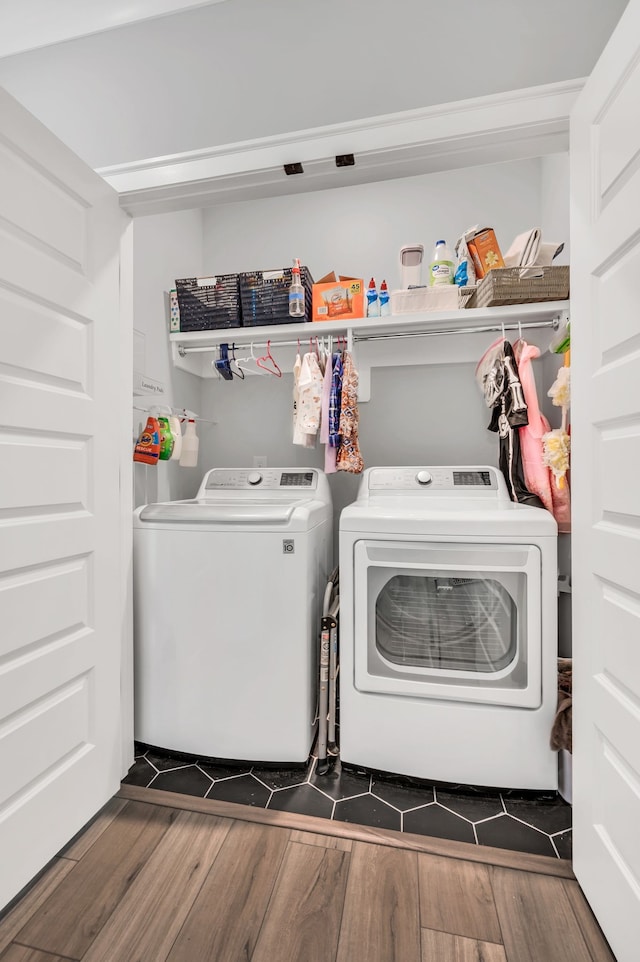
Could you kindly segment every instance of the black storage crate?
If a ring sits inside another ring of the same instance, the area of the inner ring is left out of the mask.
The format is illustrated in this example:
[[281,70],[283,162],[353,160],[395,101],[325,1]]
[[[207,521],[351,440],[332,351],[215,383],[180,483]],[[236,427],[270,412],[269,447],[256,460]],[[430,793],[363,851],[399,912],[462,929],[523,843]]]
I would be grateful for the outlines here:
[[251,327],[310,321],[311,315],[313,279],[306,265],[300,267],[302,285],[305,291],[305,318],[289,316],[289,291],[292,279],[292,268],[285,268],[280,270],[247,272],[239,274],[239,286],[243,326]]
[[176,288],[179,307],[181,332],[228,328],[241,326],[240,306],[237,274],[220,275],[207,277],[176,280]]

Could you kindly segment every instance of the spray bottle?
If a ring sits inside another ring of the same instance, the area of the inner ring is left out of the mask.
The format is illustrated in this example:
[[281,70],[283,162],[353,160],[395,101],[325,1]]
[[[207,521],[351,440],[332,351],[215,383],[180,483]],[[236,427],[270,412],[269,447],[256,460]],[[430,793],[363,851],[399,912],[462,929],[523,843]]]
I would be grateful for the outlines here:
[[179,464],[184,467],[197,467],[198,457],[199,439],[196,433],[195,413],[186,410],[187,419],[187,425],[182,440],[182,449]]
[[174,442],[173,450],[171,456],[171,460],[179,460],[181,456],[182,446],[182,432],[179,418],[172,414],[168,419]]
[[295,258],[293,262],[292,275],[292,280],[289,292],[289,316],[305,318],[305,292],[301,281],[300,264],[299,259]]

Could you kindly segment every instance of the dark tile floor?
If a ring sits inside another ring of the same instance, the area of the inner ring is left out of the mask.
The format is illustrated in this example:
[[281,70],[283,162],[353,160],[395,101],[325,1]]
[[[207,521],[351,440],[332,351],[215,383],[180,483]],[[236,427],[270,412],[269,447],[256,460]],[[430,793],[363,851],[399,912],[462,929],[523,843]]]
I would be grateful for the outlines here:
[[137,743],[135,761],[124,783],[359,824],[380,827],[567,859],[571,858],[571,807],[558,794],[492,790],[460,785],[421,784],[414,780],[355,770],[343,770],[338,758],[334,759],[329,772],[323,775],[316,773],[317,758],[312,756],[306,768],[274,770],[253,766],[242,768],[221,765],[187,756],[177,756]]

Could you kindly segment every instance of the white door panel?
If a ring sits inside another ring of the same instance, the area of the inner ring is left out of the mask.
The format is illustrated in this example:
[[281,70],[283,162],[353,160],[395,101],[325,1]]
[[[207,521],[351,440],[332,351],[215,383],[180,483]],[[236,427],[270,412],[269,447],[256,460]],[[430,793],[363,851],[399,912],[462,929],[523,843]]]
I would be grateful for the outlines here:
[[121,685],[122,639],[126,632],[125,515],[120,496],[120,471],[124,442],[122,397],[130,387],[122,362],[129,345],[120,318],[120,241],[127,222],[113,191],[6,93],[0,90],[0,532],[0,790],[1,909],[94,814],[117,789],[121,774]]
[[572,334],[572,455],[574,638],[574,772],[574,869],[619,962],[637,960],[640,940],[640,628],[640,350],[640,312],[636,288],[640,262],[640,129],[635,121],[640,103],[640,0],[632,0],[578,100],[572,116],[571,150]]

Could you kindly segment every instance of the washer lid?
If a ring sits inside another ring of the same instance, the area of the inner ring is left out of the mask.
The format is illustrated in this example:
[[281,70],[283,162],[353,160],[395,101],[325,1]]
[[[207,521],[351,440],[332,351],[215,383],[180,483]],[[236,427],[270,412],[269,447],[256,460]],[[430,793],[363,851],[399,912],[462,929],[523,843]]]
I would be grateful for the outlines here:
[[230,501],[216,501],[212,499],[196,499],[189,501],[148,504],[139,512],[140,522],[170,522],[188,524],[285,524],[289,522],[296,508],[304,502],[256,500]]

